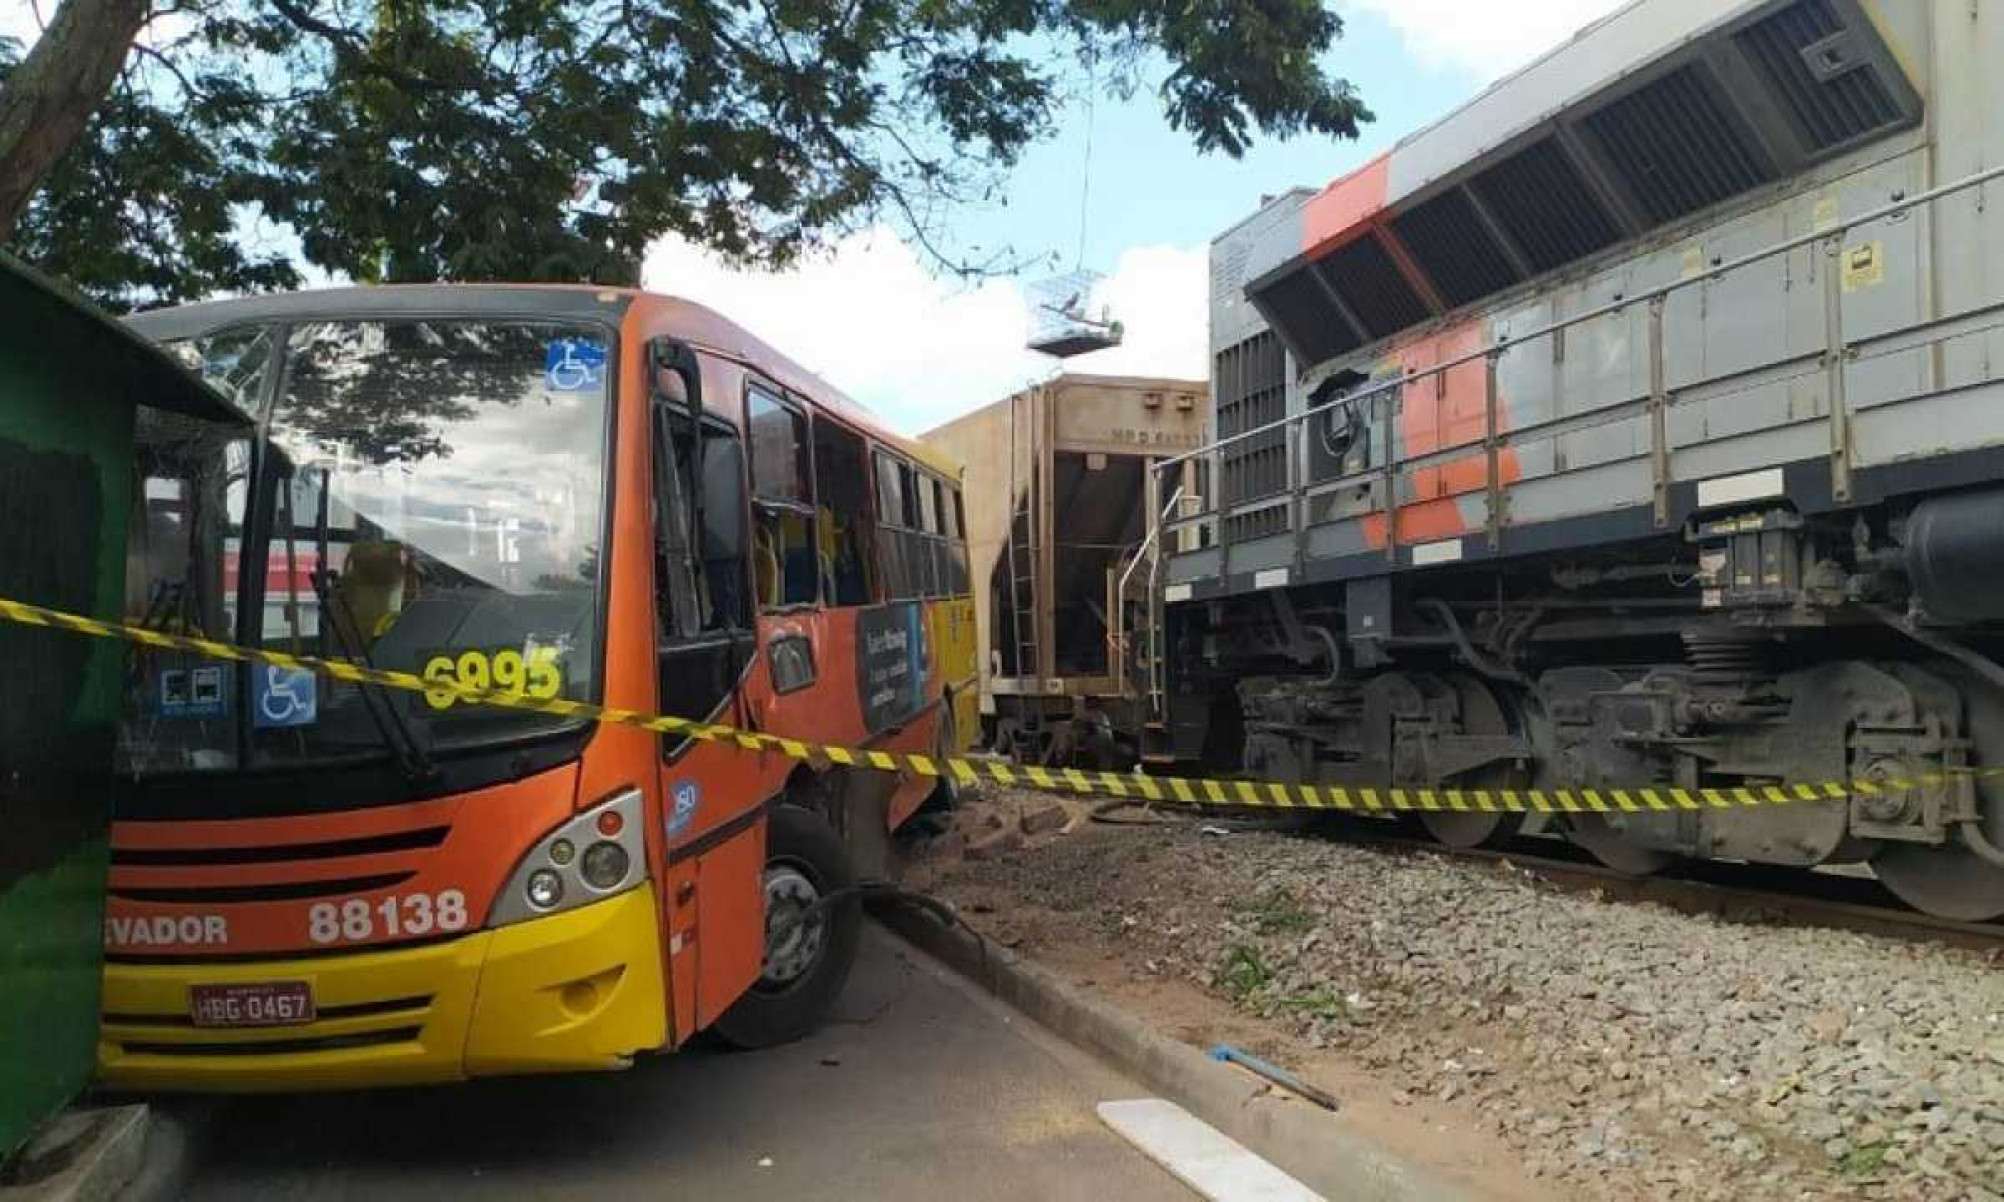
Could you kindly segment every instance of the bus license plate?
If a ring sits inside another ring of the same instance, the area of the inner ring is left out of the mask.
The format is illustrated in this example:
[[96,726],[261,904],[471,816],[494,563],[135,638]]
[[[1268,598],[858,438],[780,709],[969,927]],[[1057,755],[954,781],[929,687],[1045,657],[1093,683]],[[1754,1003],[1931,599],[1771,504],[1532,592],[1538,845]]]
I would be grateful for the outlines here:
[[190,986],[190,1018],[196,1027],[248,1027],[298,1025],[312,1022],[315,1017],[315,1006],[310,986],[305,980],[239,984]]

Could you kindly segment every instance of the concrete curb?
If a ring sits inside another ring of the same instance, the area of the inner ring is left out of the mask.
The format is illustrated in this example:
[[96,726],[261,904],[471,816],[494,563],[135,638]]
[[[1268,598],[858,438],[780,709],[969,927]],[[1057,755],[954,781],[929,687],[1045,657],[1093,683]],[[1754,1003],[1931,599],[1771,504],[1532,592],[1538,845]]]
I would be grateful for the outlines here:
[[0,1185],[0,1202],[107,1202],[120,1197],[144,1167],[144,1147],[150,1142],[157,1117],[146,1104],[77,1107],[65,1111],[44,1128],[21,1155],[30,1161],[39,1154],[49,1162],[45,1170],[29,1169],[38,1175],[20,1184]]
[[1329,1198],[1369,1202],[1456,1202],[1470,1195],[1392,1157],[1380,1147],[1341,1126],[1340,1119],[1297,1099],[1279,1099],[1245,1073],[1213,1061],[1196,1049],[1154,1032],[1127,1013],[1070,985],[1025,958],[990,943],[985,945],[960,928],[949,928],[921,910],[907,905],[885,905],[873,911],[880,922],[897,934],[1067,1040],[1099,1054],[1128,1075],[1212,1124]]
[[115,1202],[166,1202],[185,1197],[199,1160],[201,1142],[209,1119],[211,1107],[207,1102],[184,1102],[180,1104],[155,1105],[138,1171],[115,1197]]

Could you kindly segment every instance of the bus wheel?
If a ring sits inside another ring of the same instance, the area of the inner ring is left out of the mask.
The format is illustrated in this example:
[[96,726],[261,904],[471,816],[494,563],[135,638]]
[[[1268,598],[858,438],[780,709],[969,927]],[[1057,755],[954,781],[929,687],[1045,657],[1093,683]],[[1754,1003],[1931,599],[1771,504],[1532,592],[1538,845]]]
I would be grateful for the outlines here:
[[795,805],[774,806],[768,821],[767,854],[764,877],[766,943],[760,977],[714,1024],[715,1032],[731,1045],[744,1049],[767,1047],[799,1039],[819,1027],[845,984],[856,957],[861,932],[862,908],[847,852],[835,831],[819,814]]

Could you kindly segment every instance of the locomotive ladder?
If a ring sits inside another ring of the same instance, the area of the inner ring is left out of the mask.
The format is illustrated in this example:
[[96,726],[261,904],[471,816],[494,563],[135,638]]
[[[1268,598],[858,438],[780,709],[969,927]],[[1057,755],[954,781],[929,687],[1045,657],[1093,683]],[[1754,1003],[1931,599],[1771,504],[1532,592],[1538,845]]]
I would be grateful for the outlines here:
[[[1011,503],[1006,550],[1014,659],[1012,674],[1020,681],[1040,677],[1041,667],[1037,639],[1037,513],[1035,507],[1039,493],[1036,467],[1039,445],[1034,432],[1034,414],[1026,414],[1031,397],[1020,395],[1010,400],[1009,493]],[[1020,476],[1026,446],[1030,452],[1028,481]]]

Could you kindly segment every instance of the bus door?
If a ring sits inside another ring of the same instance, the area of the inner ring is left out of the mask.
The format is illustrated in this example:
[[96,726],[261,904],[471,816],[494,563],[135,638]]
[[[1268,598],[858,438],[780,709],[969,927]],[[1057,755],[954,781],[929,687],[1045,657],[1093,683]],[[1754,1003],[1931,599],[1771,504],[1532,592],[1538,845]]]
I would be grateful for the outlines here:
[[[659,696],[661,713],[745,729],[749,710],[745,684],[759,679],[744,446],[738,428],[703,411],[701,361],[686,345],[659,339],[649,349],[653,361],[652,446]],[[733,743],[665,733],[660,737],[663,914],[676,1043],[708,1025],[759,976],[763,955],[764,808],[784,777],[776,756],[747,753]]]

